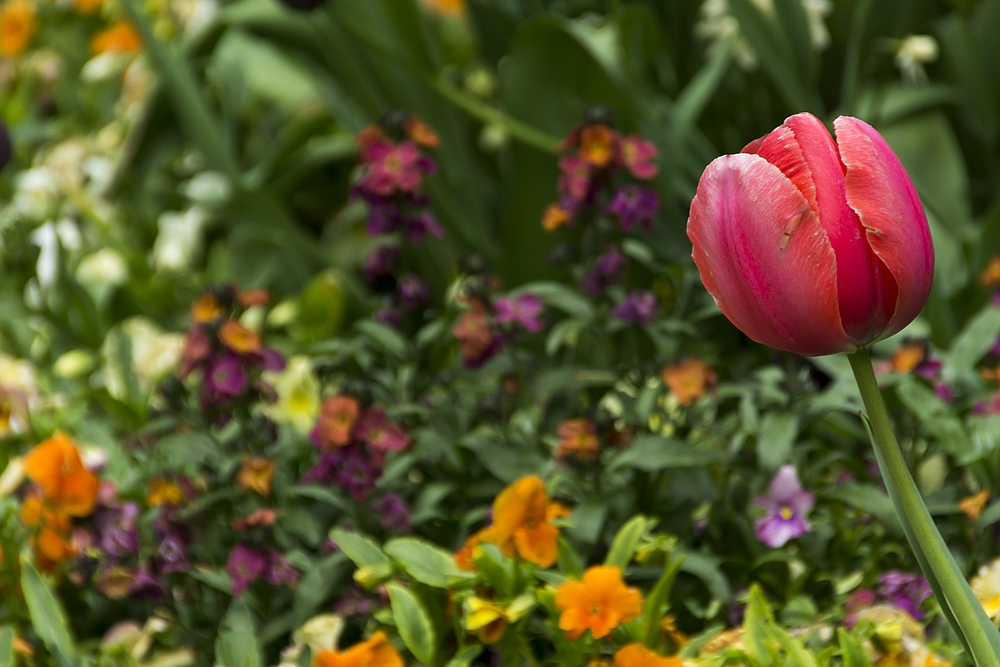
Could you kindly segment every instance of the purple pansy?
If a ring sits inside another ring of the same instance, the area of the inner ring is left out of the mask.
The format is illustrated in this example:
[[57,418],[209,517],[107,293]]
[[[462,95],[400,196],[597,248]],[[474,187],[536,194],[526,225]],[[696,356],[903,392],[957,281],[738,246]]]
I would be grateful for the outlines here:
[[299,577],[299,573],[288,561],[285,556],[274,550],[270,555],[268,566],[263,576],[265,580],[274,585],[282,585],[292,587],[298,582]]
[[923,602],[931,596],[932,592],[928,582],[922,575],[899,571],[888,571],[880,577],[877,592],[879,596],[894,606],[905,611],[917,620],[922,620],[925,615],[920,607]]
[[185,542],[177,531],[171,531],[162,537],[157,555],[156,563],[159,571],[163,574],[188,571],[189,565],[186,554],[186,546]]
[[539,317],[545,305],[542,299],[533,294],[522,294],[514,298],[501,298],[494,302],[495,315],[494,320],[498,324],[509,323],[517,323],[529,332],[538,332],[544,327]]
[[625,262],[625,256],[617,247],[612,246],[599,256],[591,269],[585,273],[581,281],[583,289],[593,296],[597,295],[609,286],[616,283],[619,279],[621,269]]
[[234,597],[240,597],[250,583],[263,577],[270,564],[270,559],[267,555],[241,544],[237,544],[230,553],[227,564],[226,569],[230,576],[231,584],[231,592]]
[[236,355],[226,353],[217,357],[211,361],[205,377],[205,388],[212,399],[222,402],[241,393],[247,385],[247,377],[242,368],[242,362]]
[[629,293],[626,298],[615,307],[611,313],[612,317],[644,326],[648,325],[656,315],[658,304],[657,297],[649,290],[636,290]]
[[807,516],[814,506],[814,496],[802,488],[795,468],[791,465],[784,465],[779,470],[770,483],[768,496],[757,496],[754,503],[766,509],[766,514],[755,522],[756,537],[770,548],[780,548],[790,540],[799,537],[811,529]]
[[618,189],[606,211],[618,217],[623,231],[629,232],[637,221],[648,231],[652,229],[652,220],[659,208],[659,199],[657,195],[652,189],[635,185],[627,185]]

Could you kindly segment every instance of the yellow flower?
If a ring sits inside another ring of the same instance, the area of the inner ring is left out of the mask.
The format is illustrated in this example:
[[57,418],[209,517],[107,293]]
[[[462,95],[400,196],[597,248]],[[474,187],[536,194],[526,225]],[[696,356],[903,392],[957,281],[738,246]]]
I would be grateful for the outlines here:
[[147,503],[150,507],[154,507],[164,505],[180,505],[184,499],[184,495],[178,485],[164,479],[152,479],[147,486]]
[[551,204],[545,209],[542,220],[542,226],[545,231],[554,231],[567,224],[571,217],[571,212],[563,208],[557,204]]
[[269,496],[271,492],[271,484],[275,470],[275,463],[266,457],[245,457],[242,462],[241,468],[237,475],[237,484],[242,491],[246,492],[252,490],[263,496]]
[[133,25],[125,20],[121,20],[109,28],[95,35],[90,44],[91,51],[95,55],[111,52],[127,54],[138,52],[142,47],[142,41],[140,36]]
[[637,589],[626,586],[622,578],[620,569],[615,566],[593,566],[584,573],[582,581],[567,581],[558,588],[555,598],[556,607],[561,612],[559,626],[571,640],[580,639],[588,629],[594,639],[599,639],[608,635],[614,628],[639,616],[642,611],[642,597]]
[[238,321],[233,319],[227,321],[218,329],[218,335],[221,342],[232,351],[241,354],[256,352],[260,350],[260,338],[258,333],[246,327]]
[[16,57],[25,51],[36,29],[36,12],[34,4],[29,0],[9,0],[0,7],[0,54],[7,57]]
[[958,504],[959,509],[965,514],[970,522],[974,522],[978,520],[984,509],[991,495],[990,489],[984,489],[976,493],[961,500]]
[[979,601],[987,615],[991,618],[996,618],[1000,613],[1000,558],[981,567],[975,576],[971,579],[970,584],[973,593]]
[[473,596],[466,601],[466,629],[475,634],[485,644],[494,644],[502,637],[506,629],[507,619],[502,607],[490,601]]
[[318,381],[313,373],[311,361],[305,355],[290,358],[283,372],[266,372],[263,377],[272,384],[278,397],[275,403],[265,408],[265,412],[270,418],[279,423],[290,423],[299,433],[307,433],[312,429],[320,409],[320,389]]
[[908,374],[917,368],[926,357],[926,345],[919,342],[904,345],[894,351],[891,362],[893,371],[900,374]]

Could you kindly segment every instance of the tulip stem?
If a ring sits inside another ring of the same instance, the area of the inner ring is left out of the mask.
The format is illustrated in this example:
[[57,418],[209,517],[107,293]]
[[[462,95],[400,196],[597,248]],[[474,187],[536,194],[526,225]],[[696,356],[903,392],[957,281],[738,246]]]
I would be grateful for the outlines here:
[[1000,667],[996,648],[1000,643],[1000,636],[973,594],[942,538],[921,497],[898,444],[874,374],[869,351],[863,349],[848,355],[868,416],[871,434],[880,469],[910,544],[924,573],[932,587],[943,611],[978,667]]

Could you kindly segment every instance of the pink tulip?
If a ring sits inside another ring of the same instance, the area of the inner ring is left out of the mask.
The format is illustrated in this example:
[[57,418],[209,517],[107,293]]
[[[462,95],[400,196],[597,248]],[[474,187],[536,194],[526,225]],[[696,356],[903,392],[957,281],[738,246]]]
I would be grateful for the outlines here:
[[933,276],[934,252],[926,218],[915,188],[892,149],[869,124],[847,116],[835,120],[837,144],[817,118],[805,112],[791,117],[771,133],[747,146],[741,154],[720,156],[705,169],[691,206],[687,230],[703,283],[726,316],[749,337],[768,346],[805,355],[822,355],[854,350],[898,332],[917,316],[929,293]]

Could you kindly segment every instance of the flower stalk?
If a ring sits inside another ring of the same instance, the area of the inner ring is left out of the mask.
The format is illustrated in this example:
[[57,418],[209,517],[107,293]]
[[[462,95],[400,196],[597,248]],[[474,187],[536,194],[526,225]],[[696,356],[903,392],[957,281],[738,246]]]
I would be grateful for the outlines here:
[[946,616],[978,667],[1000,667],[1000,634],[990,621],[973,594],[942,538],[921,497],[898,444],[875,377],[868,348],[863,348],[848,355],[867,413],[869,427],[879,466],[910,544]]

